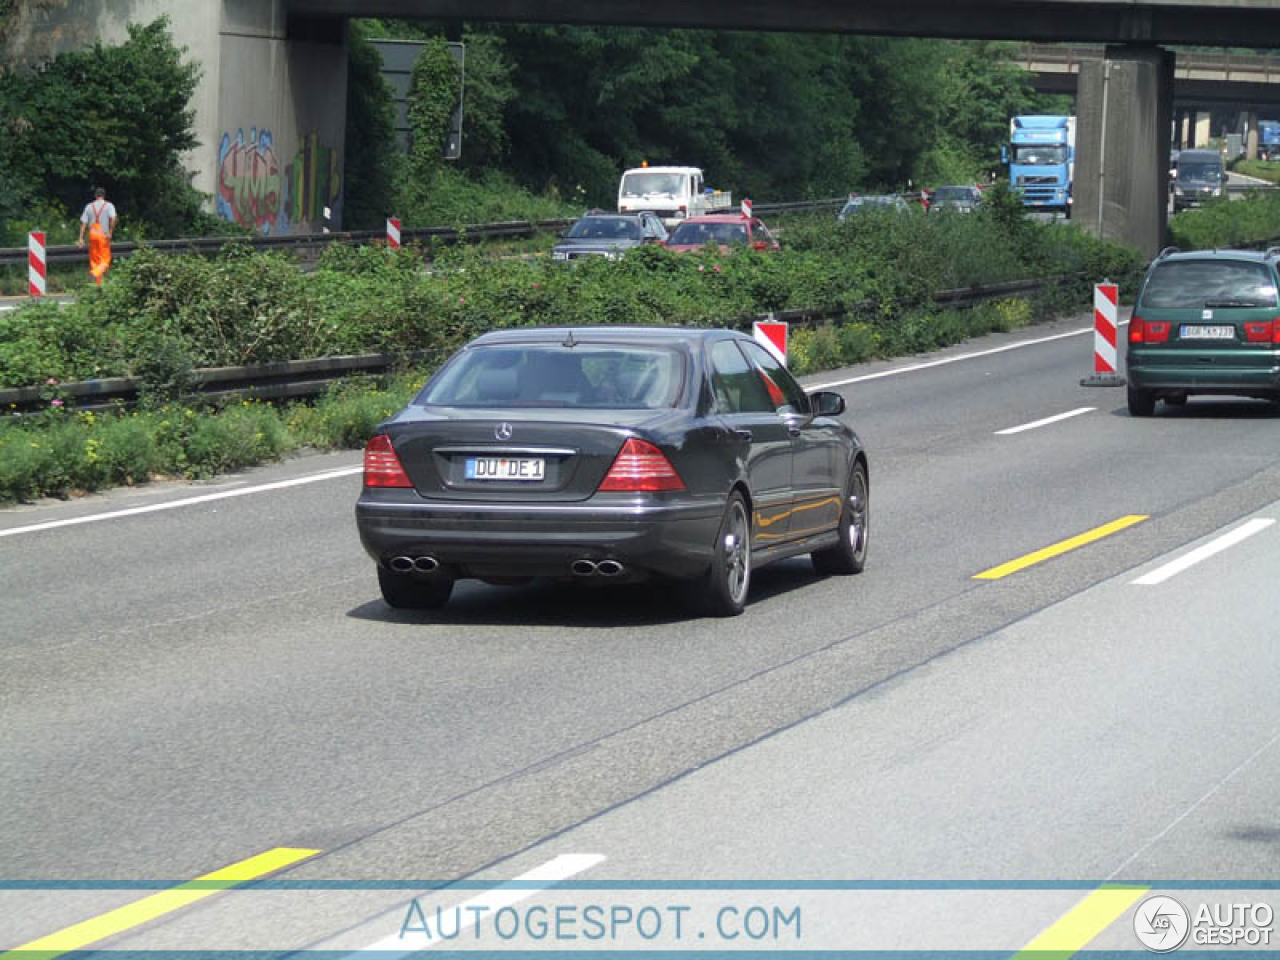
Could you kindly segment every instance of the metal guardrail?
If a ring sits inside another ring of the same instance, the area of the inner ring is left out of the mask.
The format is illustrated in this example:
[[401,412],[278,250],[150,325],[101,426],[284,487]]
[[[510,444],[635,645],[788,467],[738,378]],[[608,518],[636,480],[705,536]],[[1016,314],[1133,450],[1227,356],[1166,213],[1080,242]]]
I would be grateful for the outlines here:
[[[425,356],[420,353],[411,355],[373,354],[340,356],[227,367],[195,369],[191,376],[191,392],[196,396],[211,400],[239,398],[278,400],[316,396],[326,391],[333,382],[354,376],[380,375]],[[1038,294],[1047,288],[1081,280],[1081,274],[1039,280],[1021,280],[939,292],[935,295],[894,301],[896,307],[910,307],[928,303],[955,308],[966,308],[994,300]],[[71,399],[76,410],[101,410],[136,401],[144,383],[139,377],[116,377],[57,384],[57,396]],[[808,327],[840,322],[849,317],[879,309],[883,303],[871,299],[835,308],[799,308],[737,318],[733,325],[749,330],[753,321],[771,319]],[[23,411],[46,407],[50,386],[34,386],[0,389],[0,409],[13,407]]]
[[[121,242],[112,244],[113,257],[125,258],[143,248],[166,254],[215,255],[229,244],[245,244],[256,250],[314,251],[336,243],[362,245],[385,242],[385,231],[369,231],[342,231],[318,234],[274,235],[256,235],[248,237],[222,237],[184,238],[143,242]],[[566,228],[576,222],[576,218],[530,221],[514,221],[447,227],[405,229],[401,231],[401,242],[406,245],[417,243],[436,243],[451,244],[502,239],[522,239]],[[844,204],[845,197],[754,205],[756,215],[828,209]],[[85,262],[87,251],[72,244],[47,247],[46,256],[49,263]],[[28,255],[26,247],[0,248],[0,266],[26,264]]]

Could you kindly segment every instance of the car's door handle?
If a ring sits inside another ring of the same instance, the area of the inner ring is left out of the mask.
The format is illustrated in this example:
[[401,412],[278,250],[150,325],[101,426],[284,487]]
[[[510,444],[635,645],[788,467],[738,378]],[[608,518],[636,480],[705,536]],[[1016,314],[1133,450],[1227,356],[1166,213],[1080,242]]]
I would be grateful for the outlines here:
[[749,442],[754,438],[751,430],[743,428],[734,429],[734,433],[739,437]]
[[788,432],[790,437],[795,438],[800,437],[802,432],[801,428],[797,426],[792,425],[788,427]]

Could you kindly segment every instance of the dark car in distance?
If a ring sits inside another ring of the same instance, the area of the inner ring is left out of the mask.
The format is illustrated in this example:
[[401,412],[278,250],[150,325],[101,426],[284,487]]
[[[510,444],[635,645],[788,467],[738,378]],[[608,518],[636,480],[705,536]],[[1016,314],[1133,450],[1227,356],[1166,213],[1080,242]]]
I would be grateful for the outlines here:
[[381,425],[365,450],[364,488],[355,509],[361,543],[374,561],[383,597],[392,607],[435,608],[447,602],[455,580],[469,578],[501,583],[539,578],[621,583],[659,577],[688,581],[713,614],[736,615],[745,606],[753,570],[775,560],[809,553],[818,573],[859,573],[868,550],[869,482],[867,453],[851,428],[839,419],[846,406],[838,392],[806,393],[773,355],[745,334],[725,330],[604,326],[515,329],[486,333],[452,356],[405,409]]
[[888,210],[897,213],[910,211],[910,206],[901,195],[851,195],[844,204],[837,216],[838,220],[843,221],[853,216],[863,213]]
[[552,260],[571,261],[589,257],[616,259],[627,250],[647,244],[661,244],[667,240],[668,234],[660,218],[651,213],[621,214],[592,211],[575,222],[552,249]]
[[1129,412],[1134,416],[1151,416],[1159,399],[1170,405],[1182,405],[1193,394],[1236,395],[1280,401],[1280,273],[1277,269],[1278,249],[1261,252],[1230,250],[1179,252],[1170,248],[1155,259],[1140,286],[1129,327],[1126,360]]
[[982,192],[977,186],[959,185],[937,187],[930,195],[930,203],[928,209],[930,213],[940,213],[946,211],[969,213],[977,209],[982,203]]

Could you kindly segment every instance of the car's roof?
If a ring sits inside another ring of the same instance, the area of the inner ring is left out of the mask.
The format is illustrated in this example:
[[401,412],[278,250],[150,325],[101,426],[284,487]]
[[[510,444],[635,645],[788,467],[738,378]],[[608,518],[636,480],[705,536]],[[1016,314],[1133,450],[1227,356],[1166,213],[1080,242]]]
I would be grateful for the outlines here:
[[1271,262],[1274,258],[1265,252],[1235,249],[1209,249],[1204,250],[1170,252],[1157,259],[1157,263],[1180,262],[1195,260],[1232,260],[1264,263]]
[[759,217],[745,217],[740,214],[705,214],[684,218],[680,223],[760,223]]
[[1179,159],[1196,160],[1221,160],[1221,156],[1218,152],[1213,150],[1191,149],[1179,151]]
[[657,326],[608,324],[589,326],[525,327],[491,331],[478,337],[471,343],[488,345],[507,343],[553,343],[565,341],[571,332],[575,339],[598,341],[602,339],[625,341],[648,340],[689,342],[728,335],[745,339],[752,339],[742,332],[720,328],[701,328],[674,326]]
[[624,174],[643,173],[647,172],[666,173],[700,173],[702,168],[685,166],[646,166],[648,167],[631,168],[625,171]]
[[638,220],[645,219],[653,215],[647,212],[616,212],[599,210],[597,211],[592,211],[582,215],[578,220],[593,219],[617,219]]

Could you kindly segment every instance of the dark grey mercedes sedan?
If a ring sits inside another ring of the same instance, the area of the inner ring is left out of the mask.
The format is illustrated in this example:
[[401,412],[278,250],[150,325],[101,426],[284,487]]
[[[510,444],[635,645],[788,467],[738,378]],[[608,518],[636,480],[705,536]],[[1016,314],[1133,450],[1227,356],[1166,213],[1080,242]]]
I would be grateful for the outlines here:
[[437,608],[446,603],[458,578],[510,584],[541,576],[601,583],[664,577],[687,581],[710,612],[728,617],[743,612],[753,569],[775,560],[808,553],[821,574],[856,574],[864,568],[868,548],[869,480],[867,454],[853,431],[839,419],[846,407],[842,395],[824,391],[808,395],[775,357],[747,335],[727,330],[603,326],[511,329],[482,335],[451,357],[404,410],[381,425],[364,452],[364,488],[355,509],[363,547],[375,561],[382,596],[393,608]]

